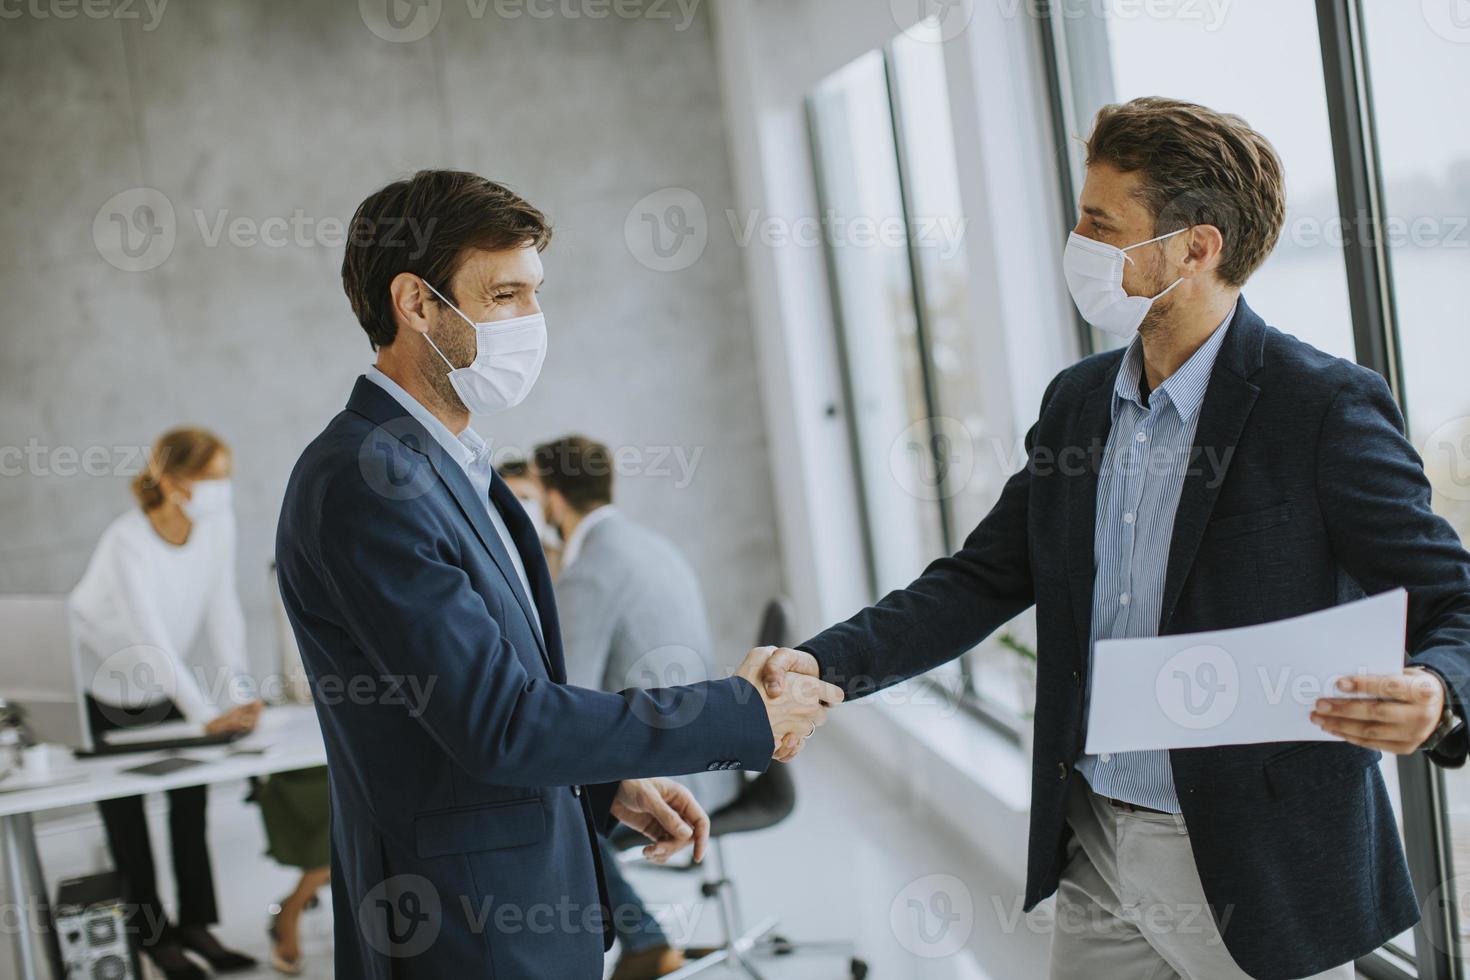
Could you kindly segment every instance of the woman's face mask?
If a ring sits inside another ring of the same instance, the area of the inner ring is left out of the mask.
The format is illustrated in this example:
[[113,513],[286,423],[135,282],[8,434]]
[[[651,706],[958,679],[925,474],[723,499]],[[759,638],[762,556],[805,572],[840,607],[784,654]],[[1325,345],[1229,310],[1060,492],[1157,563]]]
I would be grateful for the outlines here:
[[204,479],[193,482],[189,498],[180,501],[181,508],[190,521],[197,523],[201,521],[228,515],[232,512],[233,495],[231,481],[227,479]]

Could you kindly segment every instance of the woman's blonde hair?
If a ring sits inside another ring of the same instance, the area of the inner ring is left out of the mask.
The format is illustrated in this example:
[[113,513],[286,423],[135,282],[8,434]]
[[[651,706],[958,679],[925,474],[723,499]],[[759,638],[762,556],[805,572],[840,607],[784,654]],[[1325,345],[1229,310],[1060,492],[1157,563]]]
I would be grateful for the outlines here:
[[160,481],[164,475],[186,478],[193,478],[204,472],[219,453],[229,453],[228,445],[215,434],[205,429],[196,427],[179,427],[164,433],[152,446],[146,468],[134,477],[131,485],[132,491],[145,512],[154,510],[166,501]]

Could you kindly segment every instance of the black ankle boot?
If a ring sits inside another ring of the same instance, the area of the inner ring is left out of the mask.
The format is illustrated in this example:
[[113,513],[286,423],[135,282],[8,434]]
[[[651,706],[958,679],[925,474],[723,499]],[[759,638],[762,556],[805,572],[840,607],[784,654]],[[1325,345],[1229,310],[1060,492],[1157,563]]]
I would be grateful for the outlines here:
[[182,946],[175,942],[159,942],[152,946],[144,948],[143,952],[164,975],[167,980],[206,980],[207,974],[186,955]]
[[213,971],[220,974],[246,971],[257,967],[257,961],[247,955],[227,949],[203,927],[182,927],[177,930],[177,939],[181,946],[205,959]]

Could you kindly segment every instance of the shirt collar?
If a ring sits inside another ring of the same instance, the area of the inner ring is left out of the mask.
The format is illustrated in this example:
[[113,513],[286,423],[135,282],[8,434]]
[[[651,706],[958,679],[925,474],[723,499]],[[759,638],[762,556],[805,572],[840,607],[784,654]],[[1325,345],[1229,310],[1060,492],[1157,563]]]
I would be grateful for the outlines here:
[[582,517],[563,550],[560,567],[563,572],[575,561],[583,547],[586,538],[591,529],[614,514],[614,505],[606,504],[593,510]]
[[413,396],[374,365],[369,365],[365,376],[392,396],[414,419],[420,423],[444,450],[461,468],[468,469],[472,464],[488,459],[489,443],[468,426],[457,436]]
[[[1182,420],[1189,420],[1200,411],[1214,363],[1224,340],[1228,327],[1236,312],[1237,301],[1217,327],[1194,354],[1150,395],[1150,405],[1157,405],[1157,397],[1163,393]],[[1124,399],[1145,408],[1140,392],[1140,381],[1143,375],[1142,337],[1136,334],[1125,353],[1115,384],[1111,415],[1115,421]]]

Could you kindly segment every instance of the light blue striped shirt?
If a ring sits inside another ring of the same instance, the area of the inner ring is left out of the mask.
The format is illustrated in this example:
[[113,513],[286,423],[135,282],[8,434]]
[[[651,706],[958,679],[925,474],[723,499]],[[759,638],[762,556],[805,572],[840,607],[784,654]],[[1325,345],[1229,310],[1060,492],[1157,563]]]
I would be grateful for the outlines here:
[[[1094,551],[1095,569],[1091,639],[1156,637],[1158,630],[1173,526],[1202,404],[1215,361],[1235,308],[1190,358],[1143,401],[1139,388],[1144,369],[1141,337],[1135,336],[1122,360],[1113,393],[1111,429],[1099,478]],[[1082,755],[1075,765],[1096,793],[1175,814],[1180,812],[1167,750]]]

